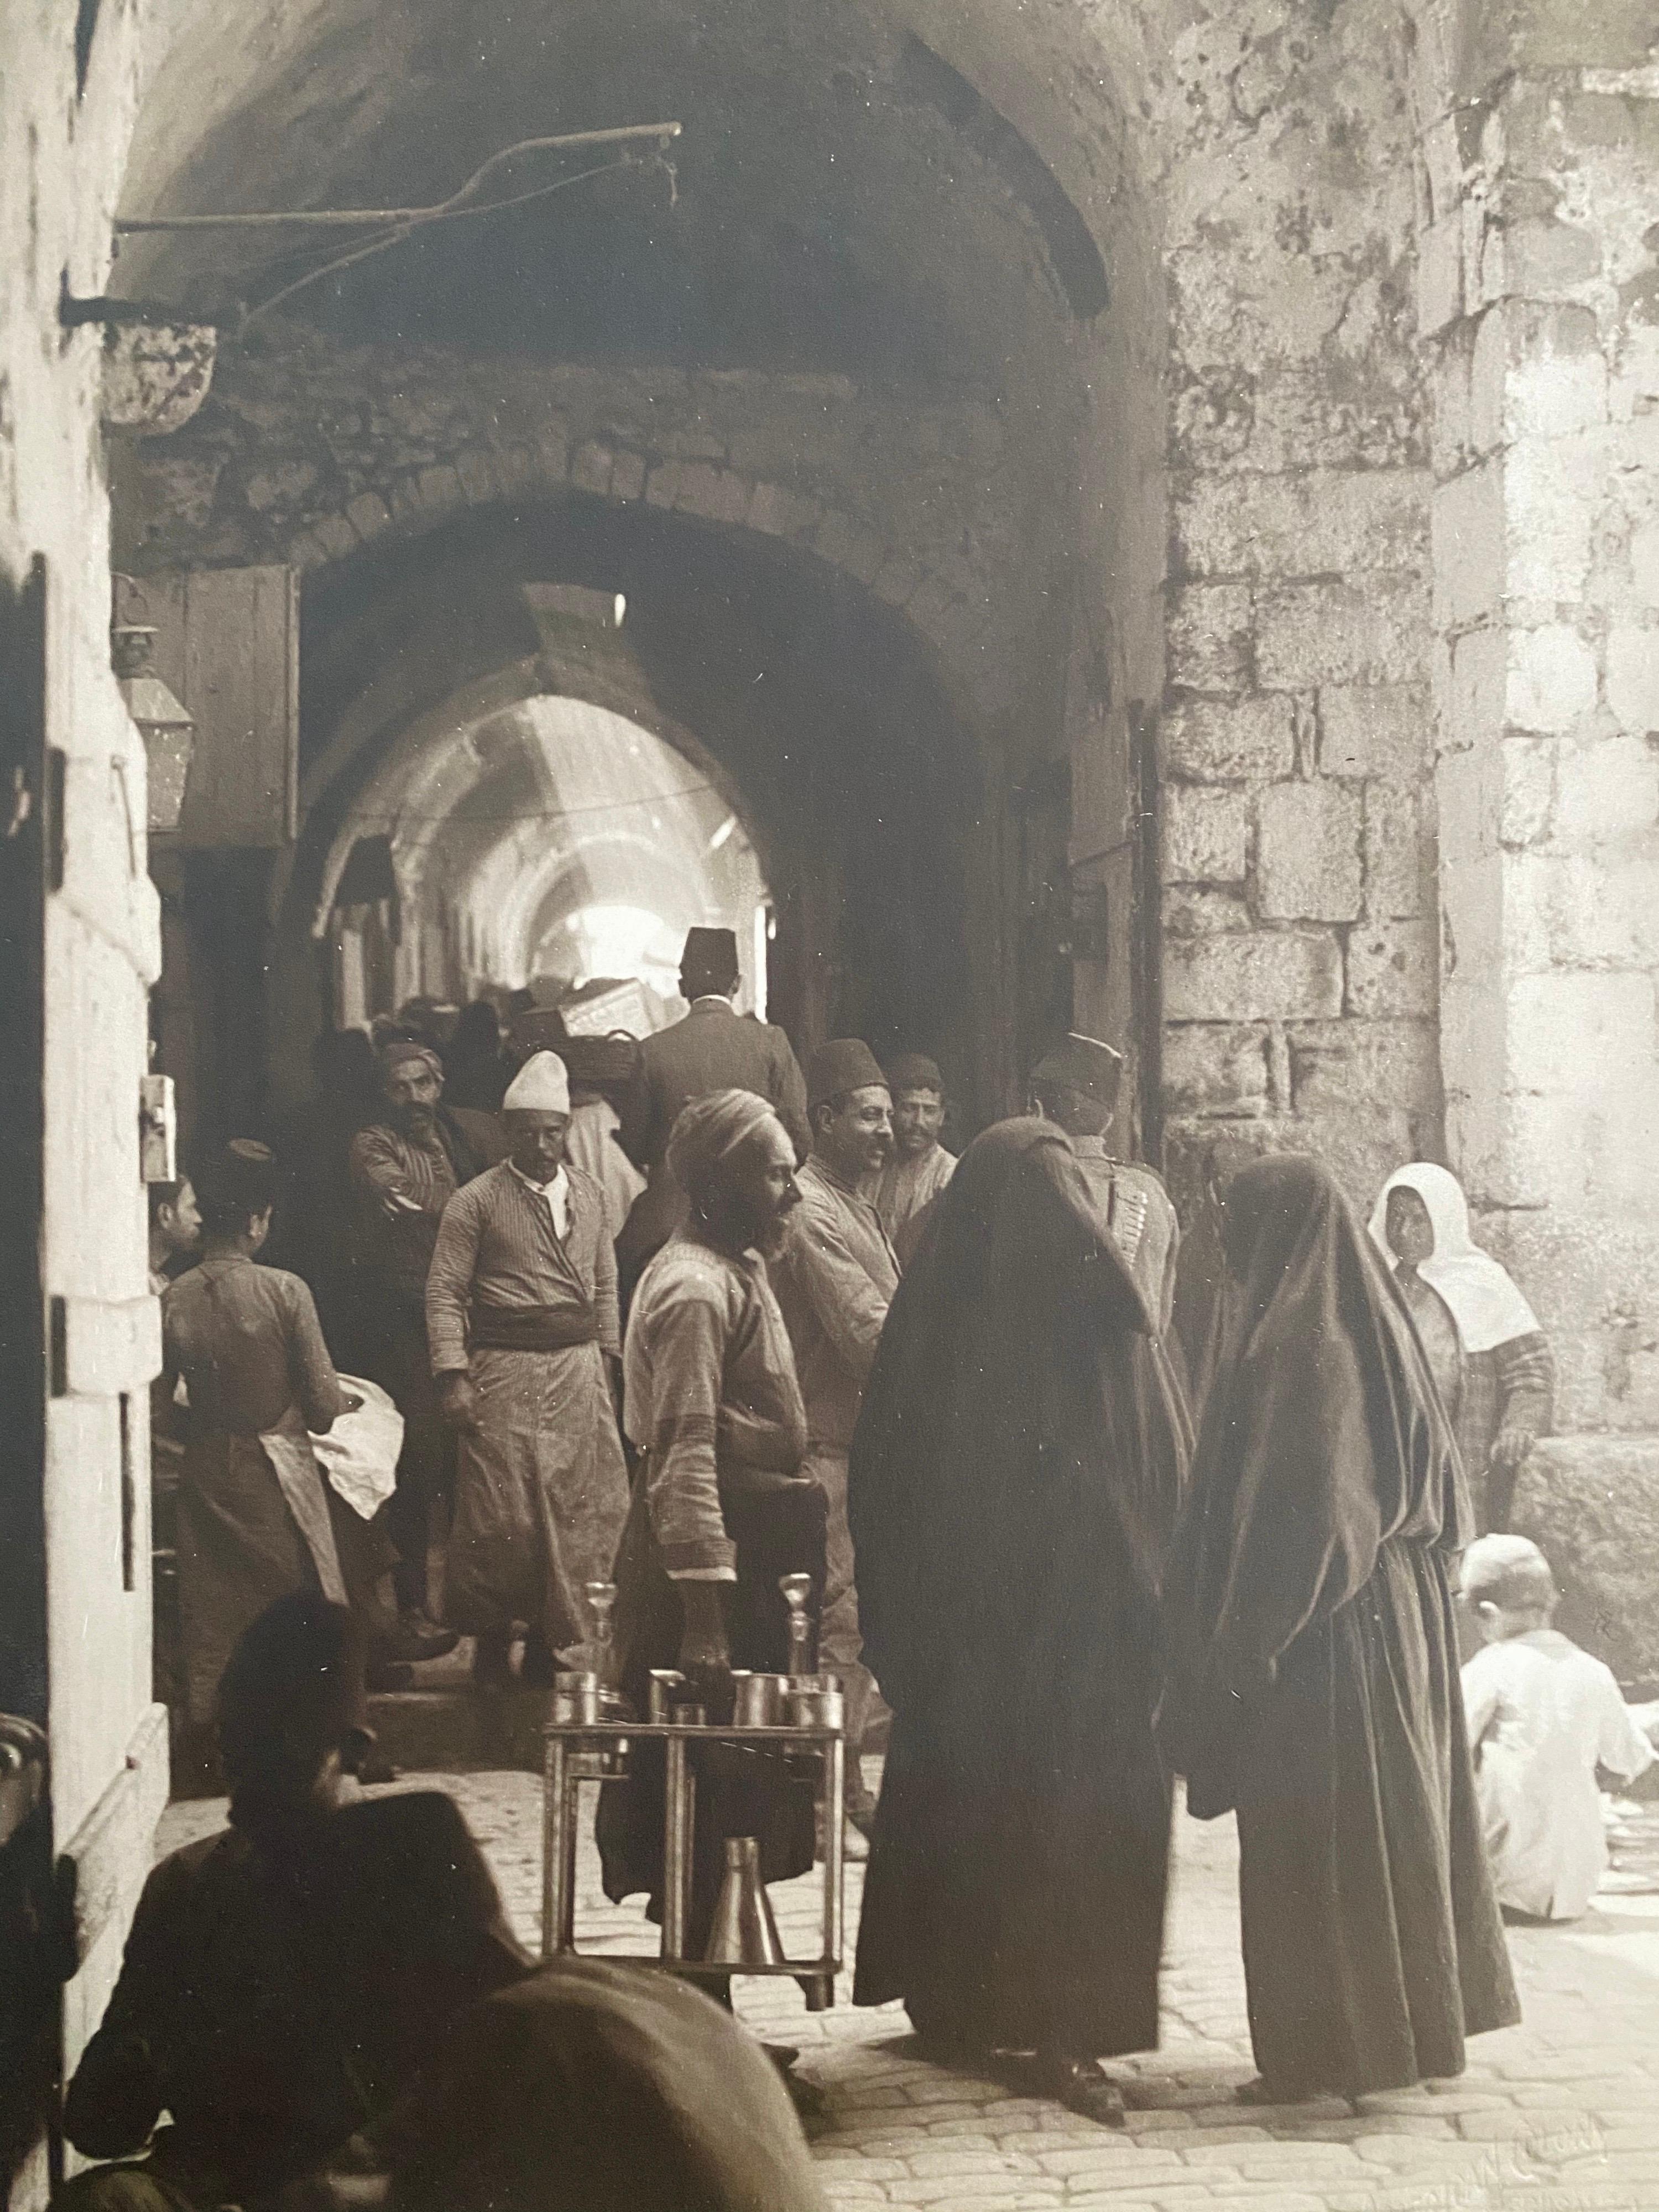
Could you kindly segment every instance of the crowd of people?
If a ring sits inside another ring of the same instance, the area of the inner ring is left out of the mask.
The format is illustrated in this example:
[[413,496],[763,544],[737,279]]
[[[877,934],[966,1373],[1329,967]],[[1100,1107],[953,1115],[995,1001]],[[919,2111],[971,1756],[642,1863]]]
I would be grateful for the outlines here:
[[[182,1436],[176,1519],[186,1711],[217,1730],[233,1796],[233,1838],[161,1870],[70,2112],[88,2151],[129,2151],[168,2094],[127,2083],[114,2055],[166,1974],[159,1929],[216,1886],[255,1918],[314,1848],[302,1963],[392,1850],[423,1866],[414,1810],[318,1811],[362,1712],[303,1729],[281,1788],[249,1770],[245,1701],[286,1604],[290,1673],[344,1623],[382,1686],[470,1635],[480,1692],[543,1686],[588,1657],[583,1583],[614,1578],[617,1684],[642,1709],[652,1670],[675,1668],[716,1712],[735,1668],[781,1671],[789,1651],[781,1575],[809,1574],[819,1662],[847,1691],[846,1848],[867,1860],[854,2001],[902,2003],[940,2057],[1024,2064],[1033,2087],[1110,2124],[1124,2095],[1102,2060],[1154,2046],[1175,1778],[1194,1817],[1236,1814],[1256,2102],[1394,2089],[1462,2070],[1466,2039],[1519,2017],[1500,1915],[1581,1912],[1601,1868],[1596,1765],[1633,1776],[1652,1756],[1607,1672],[1555,1631],[1549,1566],[1509,1525],[1521,1467],[1551,1419],[1551,1357],[1535,1316],[1501,1265],[1474,1243],[1463,1192],[1443,1166],[1407,1164],[1378,1194],[1368,1234],[1317,1161],[1273,1156],[1217,1171],[1214,1308],[1196,1389],[1172,1324],[1182,1228],[1160,1178],[1109,1150],[1123,1063],[1097,1039],[1060,1039],[1030,1072],[1027,1112],[949,1153],[939,1066],[836,1039],[800,1067],[782,1030],[737,1014],[735,940],[697,929],[685,945],[683,1020],[639,1043],[573,1036],[556,1010],[520,1006],[506,1036],[470,1009],[445,1050],[414,1021],[369,1042],[328,1040],[295,1158],[243,1139],[151,1205],[166,1354],[158,1418]],[[726,1838],[755,1838],[766,1881],[804,1871],[823,1848],[809,1793],[783,1765],[701,1775],[689,1943],[707,1938]],[[459,2096],[432,2040],[391,2057],[364,2110],[284,2147],[284,2185],[350,2137],[363,2172],[435,2160],[429,2116]],[[452,1838],[454,1940],[428,2036],[458,2008],[633,2002],[597,1984],[528,1986],[495,1933],[489,1875]],[[605,1889],[661,1911],[662,1771],[644,1747],[599,1802]],[[352,1410],[358,1372],[394,1400],[404,1425],[392,1498],[365,1516],[324,1480],[313,1441]],[[414,1986],[444,1917],[420,1909],[422,1932],[383,1931],[392,1972]],[[724,2050],[702,1998],[638,1995],[686,2014],[686,2051]],[[386,2117],[421,2068],[437,2069],[422,2118]],[[858,1754],[881,1730],[887,1750],[878,1796]],[[253,1946],[235,1969],[288,1986]],[[260,1265],[276,1212],[287,1268]]]

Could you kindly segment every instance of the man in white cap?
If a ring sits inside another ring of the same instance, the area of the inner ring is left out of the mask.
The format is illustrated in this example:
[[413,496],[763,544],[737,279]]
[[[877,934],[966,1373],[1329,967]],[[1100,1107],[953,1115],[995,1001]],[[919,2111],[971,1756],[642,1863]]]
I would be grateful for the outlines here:
[[509,1158],[459,1191],[445,1209],[427,1282],[426,1309],[432,1368],[445,1418],[462,1433],[447,1566],[445,1609],[447,1624],[477,1638],[476,1678],[486,1687],[505,1682],[515,1631],[526,1629],[524,1680],[544,1686],[556,1666],[579,1664],[586,1632],[582,1584],[608,1578],[629,1500],[611,1376],[621,1357],[612,1223],[601,1186],[563,1158],[571,1109],[566,1066],[554,1053],[539,1051],[524,1066],[503,1098]]

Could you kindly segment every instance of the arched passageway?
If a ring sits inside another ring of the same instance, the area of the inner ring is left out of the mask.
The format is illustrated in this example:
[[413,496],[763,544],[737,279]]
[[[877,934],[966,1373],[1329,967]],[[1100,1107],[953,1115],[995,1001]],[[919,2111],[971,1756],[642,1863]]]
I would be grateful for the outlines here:
[[[653,1013],[674,995],[682,939],[693,924],[732,927],[738,940],[748,1005],[763,1009],[769,896],[748,833],[707,766],[612,710],[540,688],[504,706],[498,694],[542,676],[535,666],[474,688],[475,696],[451,700],[406,732],[343,818],[328,856],[318,921],[336,954],[336,988],[327,1013],[336,1024],[361,1024],[415,996],[460,1004],[490,988],[566,989],[605,978],[638,978]],[[397,926],[383,979],[370,949],[385,919],[364,893],[379,890],[382,849],[397,892]]]
[[[198,866],[183,896],[194,982],[225,1010],[213,1069],[197,1087],[202,1128],[260,1118],[303,1086],[307,1043],[321,1024],[354,1012],[339,976],[342,871],[360,839],[386,836],[395,854],[402,940],[386,988],[434,992],[526,981],[533,947],[576,905],[644,906],[676,928],[708,916],[710,896],[769,908],[764,1000],[802,1042],[854,1031],[882,1050],[908,1046],[937,1053],[969,1112],[994,1110],[983,1073],[988,1040],[1007,1018],[1006,953],[989,902],[972,897],[976,860],[995,854],[981,744],[902,620],[821,565],[647,510],[623,514],[578,501],[529,518],[482,513],[431,538],[331,571],[307,592],[302,653],[301,836],[292,853]],[[664,760],[678,762],[679,822],[603,781],[628,775],[611,750],[633,732],[653,744],[659,795]],[[536,620],[534,586],[584,585],[628,601],[621,630]],[[552,788],[548,741],[581,731],[586,765]],[[615,820],[613,799],[646,823]]]
[[[1143,894],[1129,760],[1131,708],[1158,692],[1161,521],[1157,254],[1128,150],[1123,61],[1069,27],[1014,40],[989,9],[840,0],[811,9],[642,0],[462,22],[444,7],[267,6],[238,26],[174,0],[175,41],[140,126],[125,212],[423,203],[514,137],[626,118],[683,121],[673,170],[607,176],[490,222],[435,231],[309,289],[232,344],[199,423],[116,504],[131,566],[285,559],[304,568],[302,840],[290,857],[196,867],[194,937],[245,972],[196,985],[220,1006],[199,1102],[221,1126],[280,1103],[318,1019],[345,1005],[330,970],[327,854],[415,723],[487,681],[605,708],[711,763],[757,851],[775,911],[767,1000],[804,1048],[837,1030],[937,1053],[969,1125],[1016,1103],[1021,1071],[1042,1035],[1074,1018],[1136,1041]],[[258,301],[309,262],[266,263],[246,240],[203,234],[129,240],[124,281],[181,300]],[[625,592],[630,611],[620,642],[576,644],[555,672],[522,593],[538,581]],[[269,925],[255,959],[239,951],[251,902]],[[393,965],[426,975],[427,951],[404,937]],[[977,412],[954,444],[947,407]]]

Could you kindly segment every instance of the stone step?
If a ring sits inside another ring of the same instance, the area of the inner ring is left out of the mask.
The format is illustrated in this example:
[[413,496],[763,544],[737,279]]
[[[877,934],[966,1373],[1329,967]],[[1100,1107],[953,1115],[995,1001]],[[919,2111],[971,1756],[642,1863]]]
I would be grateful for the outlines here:
[[[371,1695],[368,1711],[380,1753],[402,1771],[447,1771],[514,1769],[538,1771],[541,1765],[541,1729],[546,1716],[548,1692],[521,1689],[482,1693],[464,1681]],[[434,1670],[422,1668],[416,1680]]]

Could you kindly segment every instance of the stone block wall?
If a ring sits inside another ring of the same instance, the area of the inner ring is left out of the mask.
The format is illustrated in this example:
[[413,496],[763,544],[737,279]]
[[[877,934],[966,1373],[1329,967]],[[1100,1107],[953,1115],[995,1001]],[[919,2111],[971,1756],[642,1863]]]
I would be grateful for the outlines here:
[[1167,678],[1162,732],[1165,1106],[1170,1169],[1180,1196],[1194,1195],[1196,1161],[1218,1135],[1322,1155],[1362,1203],[1394,1164],[1441,1145],[1429,647],[1429,432],[1414,332],[1411,113],[1399,21],[1386,9],[1356,0],[1331,12],[1285,5],[1205,18],[1178,33],[1158,78],[1170,153],[1163,178],[1172,302]]
[[[51,1747],[52,1850],[76,1872],[76,1970],[64,1993],[64,2062],[71,2068],[102,2010],[119,1965],[127,1917],[146,1873],[168,1778],[165,1719],[150,1703],[147,1382],[159,1364],[159,1310],[148,1291],[145,1200],[137,1155],[138,1082],[146,1065],[146,989],[159,968],[158,914],[144,866],[145,759],[110,670],[107,514],[100,424],[101,336],[96,325],[68,332],[60,319],[60,293],[93,298],[107,289],[109,230],[137,95],[137,22],[131,8],[105,7],[78,78],[73,10],[36,8],[9,11],[0,92],[0,233],[8,246],[0,337],[0,566],[9,593],[23,586],[36,556],[46,558],[45,659],[3,672],[23,719],[43,678],[46,746],[63,755],[63,884],[46,896],[42,1295],[57,1307],[61,1356],[48,1380],[45,1468],[10,1472],[44,1483],[47,1629],[46,1719]],[[0,2170],[0,2196],[17,2206],[45,2203],[48,2180],[44,2129],[12,2177]]]
[[122,556],[143,568],[287,561],[310,570],[388,538],[429,530],[471,507],[526,506],[578,494],[621,505],[641,503],[786,541],[815,555],[906,615],[933,647],[964,699],[989,721],[1006,715],[1028,682],[1035,579],[1021,557],[1041,497],[994,405],[983,400],[861,392],[840,375],[545,363],[409,348],[349,349],[295,328],[222,362],[210,401],[183,432],[143,446],[117,490]]
[[1468,1181],[1487,1237],[1523,1282],[1558,1347],[1562,1430],[1642,1432],[1659,1429],[1659,104],[1648,17],[1634,8],[1575,14],[1540,8],[1483,20],[1431,9],[1417,28],[1424,239],[1419,307],[1435,392],[1436,750],[1445,943],[1443,1040],[1451,1158]]

